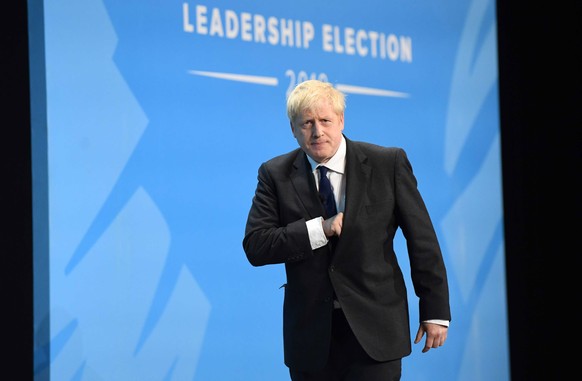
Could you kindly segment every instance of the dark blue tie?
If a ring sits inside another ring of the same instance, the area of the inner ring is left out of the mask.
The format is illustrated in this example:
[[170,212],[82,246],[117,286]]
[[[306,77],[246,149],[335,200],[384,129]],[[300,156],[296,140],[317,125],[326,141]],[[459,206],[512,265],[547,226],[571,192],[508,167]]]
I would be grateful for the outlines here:
[[326,214],[325,219],[335,216],[337,212],[335,200],[330,182],[326,175],[328,170],[329,169],[323,166],[318,167],[320,175],[319,186],[319,195],[324,208]]

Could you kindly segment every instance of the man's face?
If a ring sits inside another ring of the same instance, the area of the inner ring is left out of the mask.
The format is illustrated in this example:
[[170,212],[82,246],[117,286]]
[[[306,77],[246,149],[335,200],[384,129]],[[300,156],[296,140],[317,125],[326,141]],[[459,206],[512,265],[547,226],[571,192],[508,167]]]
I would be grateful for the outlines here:
[[342,132],[344,128],[344,115],[335,113],[330,103],[325,100],[316,105],[313,110],[305,110],[291,122],[291,129],[299,145],[307,155],[319,163],[325,163],[336,153],[340,145],[342,138]]

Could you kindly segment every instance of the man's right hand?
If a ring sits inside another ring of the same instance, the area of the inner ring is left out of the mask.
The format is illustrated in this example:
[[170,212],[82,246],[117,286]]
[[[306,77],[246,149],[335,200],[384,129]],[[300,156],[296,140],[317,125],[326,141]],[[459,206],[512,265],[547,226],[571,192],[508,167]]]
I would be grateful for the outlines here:
[[336,215],[328,219],[323,221],[323,229],[326,237],[338,236],[338,238],[341,234],[343,222],[343,212],[341,212]]

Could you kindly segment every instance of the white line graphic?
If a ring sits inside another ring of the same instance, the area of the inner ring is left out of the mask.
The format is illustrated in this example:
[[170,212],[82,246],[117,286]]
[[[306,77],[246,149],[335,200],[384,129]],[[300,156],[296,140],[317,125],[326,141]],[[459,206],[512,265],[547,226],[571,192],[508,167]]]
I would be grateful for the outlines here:
[[378,89],[365,87],[356,86],[344,84],[336,84],[335,87],[339,90],[346,93],[379,96],[390,97],[407,98],[411,96],[406,93],[389,90]]
[[[244,82],[262,85],[274,86],[278,86],[278,80],[276,77],[258,76],[228,73],[192,70],[188,70],[189,74],[215,78],[234,81]],[[410,94],[396,91],[342,84],[336,84],[335,87],[339,90],[346,93],[386,97],[409,98]]]
[[278,81],[276,77],[255,76],[229,73],[211,72],[205,71],[189,70],[188,73],[195,75],[197,75],[216,78],[235,81],[252,83],[256,84],[272,86],[278,86]]

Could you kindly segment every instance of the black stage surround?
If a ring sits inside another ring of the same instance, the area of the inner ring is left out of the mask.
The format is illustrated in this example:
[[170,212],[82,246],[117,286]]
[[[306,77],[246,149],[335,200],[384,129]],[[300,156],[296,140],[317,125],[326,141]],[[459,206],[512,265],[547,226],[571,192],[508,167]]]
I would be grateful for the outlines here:
[[[572,240],[582,233],[573,229],[581,224],[580,201],[572,197],[580,195],[579,179],[582,149],[578,135],[582,124],[580,114],[581,96],[579,70],[580,22],[580,1],[542,3],[519,1],[497,0],[501,133],[505,228],[511,379],[515,381],[562,379],[569,370],[568,362],[549,360],[556,354],[564,353],[566,358],[568,349],[562,344],[567,337],[577,344],[576,318],[571,315],[571,305],[558,302],[563,299],[569,304],[577,299],[567,297],[568,264],[579,252]],[[20,380],[33,379],[32,200],[30,133],[30,102],[28,68],[27,1],[4,3],[2,26],[2,90],[3,124],[1,152],[3,216],[1,239],[3,299],[7,305],[3,310],[3,366],[1,376]]]

